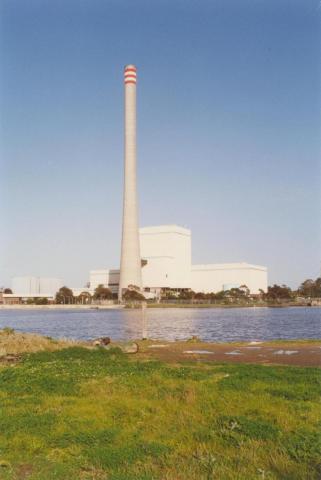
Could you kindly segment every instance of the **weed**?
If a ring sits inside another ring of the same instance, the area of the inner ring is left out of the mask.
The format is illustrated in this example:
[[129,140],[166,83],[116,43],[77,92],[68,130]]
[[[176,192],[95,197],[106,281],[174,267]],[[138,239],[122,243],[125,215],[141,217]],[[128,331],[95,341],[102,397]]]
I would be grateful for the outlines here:
[[12,335],[16,332],[15,331],[13,328],[9,327],[4,327],[1,331],[0,329],[0,334],[7,335]]

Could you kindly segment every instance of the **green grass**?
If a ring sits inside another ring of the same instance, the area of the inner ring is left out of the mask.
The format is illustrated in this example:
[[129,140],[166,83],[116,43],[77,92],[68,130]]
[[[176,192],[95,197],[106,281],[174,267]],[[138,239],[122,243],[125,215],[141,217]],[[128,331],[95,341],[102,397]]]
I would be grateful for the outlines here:
[[320,382],[320,370],[315,368],[273,367],[253,365],[190,363],[171,365],[159,362],[137,360],[126,356],[117,350],[91,350],[75,347],[57,351],[29,354],[19,365],[0,368],[0,478],[4,480],[23,479],[41,480],[45,479],[168,480],[222,479],[226,480],[273,479],[319,479],[321,475]]

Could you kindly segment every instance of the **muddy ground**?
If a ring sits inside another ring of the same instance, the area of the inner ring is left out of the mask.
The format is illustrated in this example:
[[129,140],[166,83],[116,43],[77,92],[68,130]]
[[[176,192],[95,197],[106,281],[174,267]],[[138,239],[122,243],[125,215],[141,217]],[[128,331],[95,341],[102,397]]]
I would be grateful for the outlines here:
[[191,342],[159,342],[143,341],[139,342],[140,351],[137,356],[148,358],[153,358],[168,362],[195,361],[218,362],[266,364],[321,367],[321,340],[312,342],[296,341],[292,341],[233,343],[224,344],[218,343],[209,343],[197,341]]

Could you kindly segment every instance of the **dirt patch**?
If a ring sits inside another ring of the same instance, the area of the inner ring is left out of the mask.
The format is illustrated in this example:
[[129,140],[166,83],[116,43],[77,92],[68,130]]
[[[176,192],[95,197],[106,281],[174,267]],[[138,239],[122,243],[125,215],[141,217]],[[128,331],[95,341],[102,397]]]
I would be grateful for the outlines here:
[[157,347],[158,343],[154,341],[152,342],[140,342],[140,356],[157,359],[166,362],[197,361],[237,363],[274,364],[317,367],[321,367],[321,342],[308,344],[291,342],[278,342],[275,344],[266,342],[235,344],[227,344],[196,342],[191,343],[187,342],[159,343],[162,347]]
[[8,365],[13,365],[17,363],[21,360],[22,356],[21,355],[17,355],[9,354],[8,355],[2,356],[0,358],[0,364]]
[[32,465],[28,464],[23,464],[17,467],[17,478],[20,480],[25,480],[28,478],[29,478],[33,471],[33,469]]

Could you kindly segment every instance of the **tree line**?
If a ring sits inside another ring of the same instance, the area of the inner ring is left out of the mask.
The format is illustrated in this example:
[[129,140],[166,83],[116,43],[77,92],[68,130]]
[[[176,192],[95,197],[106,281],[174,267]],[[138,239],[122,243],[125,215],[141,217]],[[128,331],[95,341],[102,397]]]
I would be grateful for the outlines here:
[[[227,303],[246,301],[252,298],[268,302],[279,301],[287,301],[295,300],[299,298],[308,299],[321,298],[321,276],[316,279],[306,279],[298,288],[293,290],[286,285],[279,285],[275,284],[268,287],[267,292],[260,290],[259,294],[251,295],[249,289],[246,285],[217,292],[203,293],[205,292],[195,292],[190,289],[185,289],[178,292],[171,290],[164,291],[161,298],[164,300],[197,301],[211,301]],[[74,303],[83,304],[90,303],[93,301],[117,300],[117,294],[112,293],[110,289],[102,285],[98,285],[94,291],[93,295],[86,291],[81,292],[80,295],[74,295],[72,290],[66,286],[60,288],[55,297],[55,303],[60,304],[70,304]],[[135,286],[130,286],[125,291],[123,295],[123,301],[141,301],[145,299]],[[33,304],[48,304],[48,298],[29,298],[26,303]],[[2,293],[13,293],[11,289],[7,288],[2,288]]]
[[165,296],[166,299],[171,300],[177,299],[184,300],[198,300],[221,301],[231,302],[235,300],[239,301],[251,298],[256,298],[265,301],[270,302],[282,300],[286,300],[290,301],[301,297],[305,299],[321,298],[321,277],[318,277],[316,280],[308,279],[303,282],[295,291],[286,285],[277,285],[269,286],[266,292],[260,289],[258,294],[250,294],[250,291],[246,285],[243,285],[237,288],[232,288],[228,290],[223,290],[215,293],[213,292],[207,293],[199,292],[195,292],[191,290],[183,290],[177,295],[173,294],[173,292],[168,292]]
[[[77,303],[82,304],[91,303],[93,299],[95,301],[117,300],[118,295],[112,292],[109,288],[104,286],[101,284],[95,288],[93,296],[88,291],[81,292],[79,296],[74,296],[72,290],[65,286],[61,287],[57,293],[54,301],[58,304],[66,304]],[[126,289],[123,295],[123,300],[128,301],[142,301],[146,299],[142,294],[137,291],[137,287],[128,286],[131,288]]]

